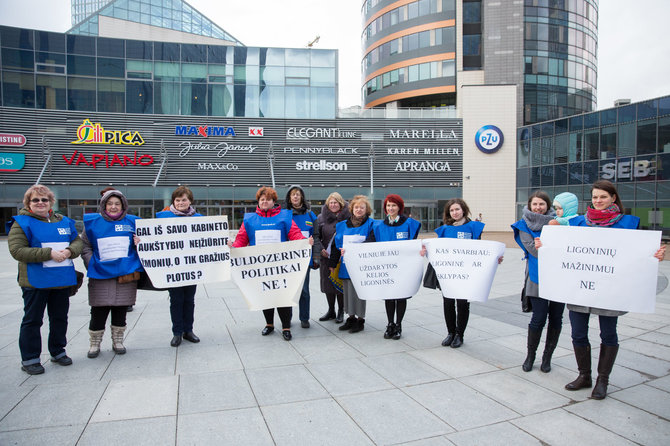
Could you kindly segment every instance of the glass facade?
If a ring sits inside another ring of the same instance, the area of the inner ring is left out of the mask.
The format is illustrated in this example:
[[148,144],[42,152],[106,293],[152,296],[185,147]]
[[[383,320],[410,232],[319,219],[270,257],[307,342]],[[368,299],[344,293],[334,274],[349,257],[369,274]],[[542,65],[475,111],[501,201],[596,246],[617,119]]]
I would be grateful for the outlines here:
[[548,120],[590,111],[596,109],[597,63],[597,42],[598,0],[525,0],[524,17],[524,104],[523,119],[525,124]]
[[517,211],[519,215],[531,191],[542,188],[552,197],[564,191],[572,192],[580,198],[580,214],[590,202],[590,184],[599,179],[606,179],[615,183],[627,212],[640,217],[642,227],[670,232],[670,95],[638,103],[526,126],[518,129],[517,168]]
[[[94,36],[99,35],[99,21],[98,16],[103,16],[188,33],[230,41],[241,46],[239,41],[188,4],[180,0],[72,0],[72,15],[73,27],[67,34],[87,35]],[[103,8],[94,16],[89,15]]]
[[2,106],[46,109],[180,115],[333,119],[337,113],[337,50],[267,48],[255,48],[239,46],[186,44],[116,39],[56,33],[0,26],[0,50],[2,97]]
[[397,2],[389,0],[368,0],[363,3],[362,10],[364,25],[361,37],[363,52],[361,64],[364,81],[361,92],[363,103],[368,107],[380,106],[397,100],[400,107],[455,106],[456,24],[456,0],[419,0],[407,2]]

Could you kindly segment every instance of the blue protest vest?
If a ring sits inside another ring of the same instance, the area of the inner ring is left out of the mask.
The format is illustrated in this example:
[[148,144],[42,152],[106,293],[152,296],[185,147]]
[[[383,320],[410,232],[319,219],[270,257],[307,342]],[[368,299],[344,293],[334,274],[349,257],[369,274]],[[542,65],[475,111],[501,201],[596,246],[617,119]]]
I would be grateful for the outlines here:
[[[640,221],[640,218],[635,216],[629,215],[624,215],[618,222],[611,226],[590,226],[593,227],[611,228],[632,229],[638,229]],[[576,217],[569,220],[569,226],[587,226],[584,214]]]
[[[20,226],[29,242],[31,247],[42,248],[44,243],[64,243],[70,244],[78,236],[74,221],[66,217],[57,222],[47,222],[25,215],[18,215],[13,217]],[[74,265],[59,267],[45,267],[42,262],[27,263],[27,272],[28,280],[33,287],[39,289],[71,286],[76,284],[76,277]]]
[[514,239],[524,252],[528,261],[529,276],[532,282],[539,283],[538,272],[538,259],[527,251],[520,238],[520,231],[530,234],[533,238],[540,237],[541,231],[536,232],[529,229],[524,219],[522,219],[512,225],[511,226],[514,232]]
[[[91,278],[100,279],[109,279],[114,278],[134,272],[143,270],[141,263],[134,245],[133,238],[135,231],[135,222],[139,217],[132,215],[127,215],[122,219],[118,221],[107,221],[99,214],[84,214],[84,221],[85,231],[93,249],[93,254],[89,262],[87,275]],[[127,256],[111,260],[101,261],[99,247],[100,240],[110,237],[127,237],[128,241],[128,249]]]
[[292,212],[287,210],[281,210],[277,215],[270,217],[263,217],[255,213],[245,213],[243,222],[249,241],[249,246],[253,246],[256,245],[256,231],[271,230],[279,230],[280,232],[281,242],[287,241],[289,232],[292,225]]
[[390,225],[386,223],[387,219],[379,221],[374,225],[373,230],[375,240],[379,242],[387,241],[411,240],[416,238],[421,227],[421,223],[411,218],[407,218],[402,224],[395,226]]
[[435,232],[439,238],[471,239],[480,239],[485,225],[484,223],[477,221],[469,221],[469,222],[459,226],[443,225],[435,229]]
[[[361,235],[365,239],[372,230],[377,221],[369,217],[363,224],[357,227],[347,227],[347,221],[342,221],[336,224],[335,232],[335,245],[337,249],[342,249],[345,235]],[[348,279],[350,278],[343,259],[341,259],[341,266],[339,272],[339,278]]]
[[[182,217],[180,216],[175,214],[169,210],[164,210],[166,211],[161,211],[156,214],[157,219],[158,218],[165,218]],[[196,213],[191,216],[196,217],[202,216],[202,214]]]
[[[293,220],[299,228],[303,234],[308,233],[306,237],[313,236],[314,228],[314,224],[317,218],[314,212],[309,210],[303,214],[293,214],[292,216]],[[313,266],[313,258],[310,258],[309,268]]]

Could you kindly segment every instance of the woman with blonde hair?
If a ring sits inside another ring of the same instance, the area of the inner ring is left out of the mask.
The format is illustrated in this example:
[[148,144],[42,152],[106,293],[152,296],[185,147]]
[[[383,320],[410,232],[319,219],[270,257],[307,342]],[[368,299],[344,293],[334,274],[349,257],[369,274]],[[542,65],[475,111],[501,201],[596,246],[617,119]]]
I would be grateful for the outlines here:
[[23,201],[24,206],[14,218],[8,237],[8,246],[11,256],[18,261],[18,283],[23,293],[24,315],[20,326],[19,343],[22,362],[21,369],[30,375],[42,374],[45,370],[40,361],[42,346],[41,329],[45,308],[48,312],[49,324],[48,346],[52,362],[64,366],[72,365],[72,360],[66,353],[69,301],[72,286],[78,283],[72,259],[80,255],[83,246],[75,228],[75,221],[53,212],[52,206],[55,202],[55,195],[48,187],[38,184],[30,187],[25,193]]
[[[343,315],[344,311],[343,302],[343,294],[335,288],[329,277],[331,272],[328,261],[331,252],[330,247],[334,237],[336,224],[342,221],[347,220],[350,216],[348,205],[338,192],[332,192],[327,198],[317,219],[315,231],[315,239],[319,240],[321,245],[320,280],[321,291],[326,295],[328,306],[328,310],[323,316],[319,318],[319,321],[325,321],[334,319],[337,324],[343,322]],[[335,311],[335,304],[336,300],[338,305],[337,314]]]
[[351,243],[360,243],[365,241],[370,235],[376,220],[370,218],[372,207],[366,196],[358,195],[351,200],[349,207],[351,215],[349,219],[336,223],[335,235],[331,247],[331,254],[329,260],[329,266],[332,272],[341,260],[339,276],[343,281],[343,294],[344,312],[348,314],[347,321],[338,329],[342,331],[349,330],[350,334],[364,330],[366,306],[366,301],[359,298],[347,271],[344,261],[341,257],[344,252],[344,242]]

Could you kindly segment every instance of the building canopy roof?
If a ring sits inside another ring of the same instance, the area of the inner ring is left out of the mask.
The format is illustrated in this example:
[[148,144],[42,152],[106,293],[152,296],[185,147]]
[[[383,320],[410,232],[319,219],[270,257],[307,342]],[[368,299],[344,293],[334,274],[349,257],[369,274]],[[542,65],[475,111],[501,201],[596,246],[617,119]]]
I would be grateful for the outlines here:
[[73,34],[95,36],[99,35],[99,16],[103,16],[151,26],[164,28],[192,34],[200,35],[232,42],[238,45],[243,45],[242,43],[183,0],[113,0],[67,31],[67,34]]

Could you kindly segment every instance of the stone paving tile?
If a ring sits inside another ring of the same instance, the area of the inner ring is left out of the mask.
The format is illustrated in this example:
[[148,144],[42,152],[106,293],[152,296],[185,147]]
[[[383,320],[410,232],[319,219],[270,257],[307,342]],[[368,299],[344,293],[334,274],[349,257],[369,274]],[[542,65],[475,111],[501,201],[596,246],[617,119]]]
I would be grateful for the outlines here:
[[275,332],[256,341],[235,344],[238,352],[239,357],[245,369],[249,369],[267,367],[273,367],[285,365],[301,364],[305,361],[292,346],[290,342],[285,342],[276,329]]
[[563,406],[570,400],[558,394],[540,387],[507,371],[499,371],[478,375],[468,376],[460,379],[463,383],[481,392],[509,408],[523,415],[528,415]]
[[634,445],[630,441],[600,426],[562,409],[557,409],[510,421],[515,425],[527,433],[539,439],[544,444],[555,446],[571,446],[585,444],[592,446],[607,446]]
[[656,359],[660,359],[666,361],[670,361],[670,346],[663,345],[653,342],[646,341],[641,339],[629,339],[620,343],[620,349],[627,349]]
[[[670,393],[666,391],[645,384],[637,386],[629,387],[608,395],[610,395],[615,399],[626,403],[670,421]],[[670,429],[670,422],[668,426]]]
[[251,370],[247,371],[247,377],[259,406],[264,406],[326,398],[330,396],[324,388],[302,364],[292,366],[286,366]]
[[179,415],[203,412],[211,412],[232,409],[255,407],[257,403],[244,371],[240,370],[182,375],[179,380],[179,396],[178,411]]
[[410,387],[403,390],[413,399],[446,422],[457,431],[466,430],[515,418],[519,416],[519,414],[455,379]]
[[[91,415],[106,388],[106,384],[98,382],[84,382],[75,384],[38,386],[29,394],[8,414],[0,422],[0,431],[75,425],[84,425],[88,422]],[[46,403],[58,400],[58,407],[55,411],[53,404]],[[45,410],[39,410],[39,415],[35,414],[39,407]]]
[[272,446],[274,443],[259,408],[242,409],[185,415],[179,415],[177,423],[177,446],[224,445],[237,445]]
[[163,416],[165,417],[130,419],[116,421],[89,423],[78,441],[77,446],[117,446],[123,444],[137,446],[147,446],[175,444],[176,430],[176,416]]
[[410,355],[406,353],[397,353],[394,354],[363,358],[361,360],[380,375],[397,387],[404,387],[448,379],[448,376]]
[[169,346],[162,348],[135,350],[129,350],[125,355],[115,355],[110,365],[103,376],[103,379],[122,379],[135,378],[142,379],[150,376],[161,377],[174,375],[176,349]]
[[411,355],[437,369],[451,377],[459,377],[499,370],[497,368],[481,360],[472,357],[463,350],[467,350],[465,345],[458,349],[440,347],[432,349],[410,352]]
[[646,384],[653,387],[663,390],[667,392],[670,392],[670,375],[666,375],[665,377],[660,378],[649,381]]
[[453,432],[452,428],[425,408],[399,390],[389,390],[369,394],[346,396],[338,398],[341,405],[353,419],[368,435],[377,444],[389,444],[400,443]]
[[243,369],[241,361],[233,344],[216,345],[192,344],[185,348],[179,347],[176,352],[177,357],[176,374],[182,374],[237,370]]
[[79,438],[86,425],[83,423],[74,425],[69,423],[65,425],[53,427],[44,427],[32,429],[8,431],[0,431],[0,445],[38,445],[42,444],[47,445],[76,445]]
[[500,345],[488,341],[468,342],[464,338],[464,345],[459,349],[464,349],[468,355],[487,363],[497,368],[510,368],[523,362],[525,355],[520,355],[519,352]]
[[363,354],[339,338],[330,334],[326,336],[313,337],[292,340],[291,344],[306,363],[316,363],[329,362],[347,359],[354,359],[362,356]]
[[507,446],[511,445],[520,446],[538,446],[544,444],[536,438],[508,422],[503,422],[460,432],[449,434],[446,436],[455,446],[478,446],[482,445],[493,446]]
[[373,392],[392,388],[392,384],[358,359],[346,360],[330,363],[306,364],[307,368],[332,396],[338,396],[369,392]]
[[111,381],[92,416],[90,422],[100,422],[140,418],[158,417],[176,415],[177,411],[177,401],[178,379],[177,375],[168,377],[157,377],[141,379]]
[[[665,360],[657,359],[648,356],[625,348],[620,348],[616,360],[615,364],[621,366],[643,373],[651,377],[659,377],[667,375],[670,370],[670,362]],[[592,364],[597,365],[597,360]]]
[[323,446],[330,445],[336,446],[343,445],[373,445],[371,439],[362,431],[360,427],[334,399],[323,399],[299,403],[293,403],[261,407],[263,415],[276,446],[290,446],[298,444]]
[[455,445],[444,436],[440,436],[436,437],[433,437],[425,439],[403,443],[399,444],[399,446],[451,446]]
[[639,339],[651,342],[665,346],[670,346],[670,334],[666,333],[663,333],[659,331],[653,331],[651,332],[647,332],[643,334],[638,336],[638,340]]
[[21,387],[11,386],[0,386],[0,420],[26,397],[35,387],[30,385],[20,386]]
[[[604,401],[590,400],[566,407],[565,410],[575,414],[609,431],[638,444],[651,445],[665,445],[670,444],[670,422],[666,419],[662,419],[652,414],[635,408],[629,405],[608,397]],[[666,394],[666,405],[668,400]]]

